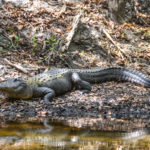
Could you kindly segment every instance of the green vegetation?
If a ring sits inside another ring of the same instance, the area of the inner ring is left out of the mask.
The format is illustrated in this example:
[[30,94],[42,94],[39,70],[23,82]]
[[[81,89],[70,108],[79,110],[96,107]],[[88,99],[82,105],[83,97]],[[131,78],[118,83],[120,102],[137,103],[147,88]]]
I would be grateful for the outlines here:
[[5,28],[7,32],[8,31],[12,31],[15,30],[11,27],[9,26]]
[[47,48],[48,46],[49,52],[47,56],[45,59],[46,61],[50,61],[48,60],[50,59],[52,54],[54,50],[56,45],[58,45],[58,43],[55,37],[53,36],[54,35],[50,36],[48,40],[45,40],[46,44]]
[[14,41],[17,46],[19,42],[19,37],[16,35],[14,35]]
[[32,37],[32,54],[35,54],[35,49],[37,46],[36,38],[34,37]]
[[85,52],[83,49],[81,52],[84,56]]
[[7,47],[10,49],[13,47],[12,41],[11,43],[9,40]]
[[57,45],[58,44],[55,37],[52,35],[49,39],[45,41],[47,45],[48,46],[50,51],[53,51],[55,47],[55,45]]

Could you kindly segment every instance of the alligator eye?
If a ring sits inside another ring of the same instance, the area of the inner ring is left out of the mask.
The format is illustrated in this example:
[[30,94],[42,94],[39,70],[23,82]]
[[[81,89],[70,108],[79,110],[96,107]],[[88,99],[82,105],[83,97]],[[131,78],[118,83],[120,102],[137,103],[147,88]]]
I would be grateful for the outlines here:
[[14,82],[21,81],[22,81],[22,78],[14,78],[13,82],[14,80]]
[[16,77],[13,81],[15,82],[19,80],[17,79]]

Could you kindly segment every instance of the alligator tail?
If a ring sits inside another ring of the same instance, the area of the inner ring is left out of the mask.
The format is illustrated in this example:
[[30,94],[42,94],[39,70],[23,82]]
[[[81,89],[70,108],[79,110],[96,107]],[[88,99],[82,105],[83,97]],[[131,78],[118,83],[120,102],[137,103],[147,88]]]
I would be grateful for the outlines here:
[[105,68],[101,68],[91,69],[83,70],[82,72],[78,72],[82,80],[84,80],[91,83],[99,83],[107,81],[127,81],[141,85],[145,87],[150,88],[150,79],[149,79],[143,74],[135,70],[127,68],[115,67],[107,67]]

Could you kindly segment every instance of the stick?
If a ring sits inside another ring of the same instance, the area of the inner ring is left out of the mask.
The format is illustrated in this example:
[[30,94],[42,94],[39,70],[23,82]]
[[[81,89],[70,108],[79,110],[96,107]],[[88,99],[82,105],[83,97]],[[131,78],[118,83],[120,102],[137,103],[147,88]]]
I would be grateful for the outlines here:
[[[116,44],[115,41],[112,39],[112,37],[109,35],[109,33],[105,30],[104,26],[100,23],[100,25],[104,34],[106,35],[106,36],[114,45],[119,50],[120,54],[123,59],[125,55],[126,56],[125,53],[122,51],[122,49]],[[124,54],[122,55],[122,54]],[[124,55],[124,56],[123,55]]]
[[4,62],[13,67],[22,72],[26,74],[28,74],[28,71],[21,66],[16,64],[12,64],[10,61],[5,58],[4,61]]
[[67,37],[66,38],[66,43],[61,49],[62,52],[65,52],[63,51],[68,50],[69,47],[75,33],[78,27],[80,20],[80,19],[82,15],[82,11],[79,11],[81,12],[77,15],[75,17],[73,22],[71,31],[69,32]]
[[114,41],[106,30],[103,28],[102,30],[103,32],[106,36],[115,46],[121,53],[120,53],[122,58],[124,58],[122,54],[123,53],[125,55],[123,51],[121,49]]

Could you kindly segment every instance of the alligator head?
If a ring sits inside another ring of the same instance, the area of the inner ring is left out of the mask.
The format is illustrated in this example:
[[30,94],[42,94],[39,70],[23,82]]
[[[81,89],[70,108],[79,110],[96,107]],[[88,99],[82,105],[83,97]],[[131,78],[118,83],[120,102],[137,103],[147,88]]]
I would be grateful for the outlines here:
[[0,83],[0,92],[1,92],[5,94],[9,96],[7,97],[13,98],[17,98],[26,99],[32,97],[32,89],[27,85],[23,79],[19,78],[11,78],[5,81]]

